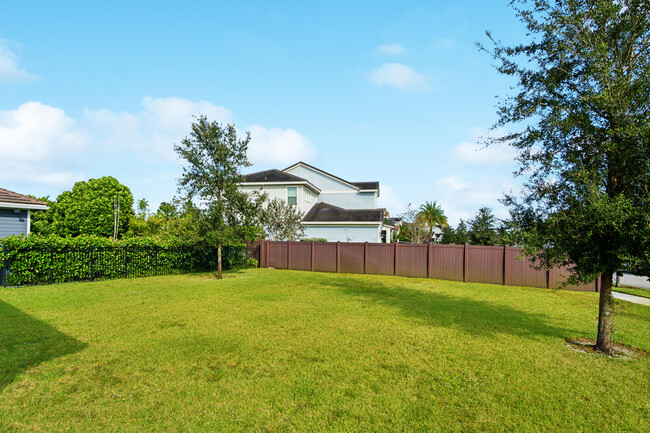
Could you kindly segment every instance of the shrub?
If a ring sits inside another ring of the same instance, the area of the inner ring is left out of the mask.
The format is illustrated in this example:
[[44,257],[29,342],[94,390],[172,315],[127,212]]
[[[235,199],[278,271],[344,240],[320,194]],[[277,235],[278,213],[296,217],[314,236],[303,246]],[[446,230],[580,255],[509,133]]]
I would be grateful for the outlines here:
[[304,238],[300,240],[302,241],[300,242],[312,242],[310,241],[319,242],[328,242],[327,239],[323,238]]

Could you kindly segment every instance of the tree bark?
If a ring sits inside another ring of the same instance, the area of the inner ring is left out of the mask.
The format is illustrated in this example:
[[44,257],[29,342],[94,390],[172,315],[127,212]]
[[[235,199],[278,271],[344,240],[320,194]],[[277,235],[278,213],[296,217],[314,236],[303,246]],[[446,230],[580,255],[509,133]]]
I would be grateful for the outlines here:
[[599,305],[598,330],[597,334],[596,347],[603,352],[610,354],[612,350],[611,341],[611,328],[612,320],[611,316],[612,310],[612,285],[613,271],[607,271],[601,275]]
[[218,279],[222,279],[222,250],[221,245],[218,245],[217,254],[218,252],[217,262],[218,272],[217,277]]

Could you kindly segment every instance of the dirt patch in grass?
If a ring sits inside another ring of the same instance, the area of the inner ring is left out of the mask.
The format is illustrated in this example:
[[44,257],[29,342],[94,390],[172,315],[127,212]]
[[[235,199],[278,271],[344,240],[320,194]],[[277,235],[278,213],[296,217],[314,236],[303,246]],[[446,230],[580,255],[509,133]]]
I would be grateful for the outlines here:
[[648,356],[648,352],[636,347],[615,343],[612,346],[612,353],[609,354],[602,351],[595,346],[596,340],[582,337],[564,340],[566,345],[566,346],[573,350],[580,352],[605,356],[609,356],[613,358],[628,360],[642,358]]

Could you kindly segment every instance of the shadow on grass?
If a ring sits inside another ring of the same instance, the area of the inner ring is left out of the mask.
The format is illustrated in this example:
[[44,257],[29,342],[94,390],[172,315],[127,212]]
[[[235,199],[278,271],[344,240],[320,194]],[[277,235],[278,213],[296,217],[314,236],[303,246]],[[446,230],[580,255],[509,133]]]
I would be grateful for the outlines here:
[[337,278],[326,278],[320,281],[321,285],[335,288],[348,295],[362,298],[370,302],[398,308],[402,315],[421,320],[434,326],[458,328],[470,334],[483,337],[494,338],[503,333],[535,339],[539,337],[556,337],[561,338],[578,333],[578,329],[568,329],[553,325],[551,317],[544,314],[534,314],[505,305],[476,300],[468,296],[455,296],[416,289],[401,285],[387,285],[378,281],[369,281],[365,279],[351,277],[342,281]]
[[32,367],[52,359],[77,352],[85,348],[86,344],[57,330],[51,326],[27,314],[7,303],[0,301],[0,392],[13,381],[16,377]]

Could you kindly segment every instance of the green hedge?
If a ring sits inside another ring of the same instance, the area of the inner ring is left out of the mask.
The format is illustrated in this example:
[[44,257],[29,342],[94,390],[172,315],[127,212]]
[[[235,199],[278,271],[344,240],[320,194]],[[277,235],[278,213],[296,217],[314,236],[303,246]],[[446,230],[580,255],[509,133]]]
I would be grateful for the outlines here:
[[[167,242],[163,243],[147,238],[135,238],[114,242],[109,239],[98,237],[86,237],[64,238],[53,236],[23,236],[2,238],[0,250],[0,285],[17,286],[117,278],[128,278],[146,276],[176,274],[191,272],[211,271],[217,269],[217,248],[184,245],[178,242]],[[242,246],[223,246],[222,251],[222,265],[225,270],[248,266],[246,247]]]

